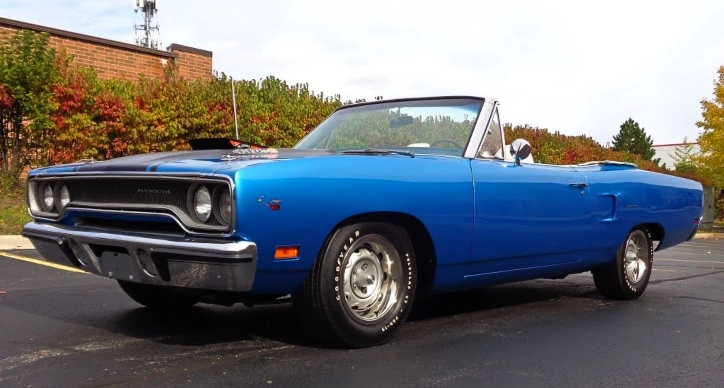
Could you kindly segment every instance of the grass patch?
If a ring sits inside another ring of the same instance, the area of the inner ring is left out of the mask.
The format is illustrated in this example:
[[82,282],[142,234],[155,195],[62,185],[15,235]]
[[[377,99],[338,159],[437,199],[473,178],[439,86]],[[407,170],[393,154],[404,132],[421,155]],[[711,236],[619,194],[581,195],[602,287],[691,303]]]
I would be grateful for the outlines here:
[[0,174],[0,235],[13,234],[20,234],[23,225],[31,220],[26,207],[25,198],[24,183],[15,177],[8,174]]
[[713,224],[712,230],[713,231],[711,232],[724,234],[724,220],[715,220]]
[[20,234],[23,225],[31,220],[24,202],[21,202],[21,205],[4,206],[0,206],[0,235],[16,235]]

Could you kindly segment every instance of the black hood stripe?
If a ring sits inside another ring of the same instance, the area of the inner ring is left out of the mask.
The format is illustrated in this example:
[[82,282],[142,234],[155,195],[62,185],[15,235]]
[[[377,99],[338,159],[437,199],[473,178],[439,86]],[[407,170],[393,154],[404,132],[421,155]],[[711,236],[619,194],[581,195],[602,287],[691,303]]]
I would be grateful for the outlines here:
[[164,164],[188,160],[203,160],[212,163],[222,163],[221,158],[225,156],[237,157],[241,160],[252,159],[279,159],[329,155],[336,153],[328,150],[269,149],[255,150],[240,149],[236,150],[215,150],[184,151],[158,152],[121,157],[104,161],[84,164],[74,168],[75,172],[117,172],[121,171],[136,172],[155,172],[160,166]]

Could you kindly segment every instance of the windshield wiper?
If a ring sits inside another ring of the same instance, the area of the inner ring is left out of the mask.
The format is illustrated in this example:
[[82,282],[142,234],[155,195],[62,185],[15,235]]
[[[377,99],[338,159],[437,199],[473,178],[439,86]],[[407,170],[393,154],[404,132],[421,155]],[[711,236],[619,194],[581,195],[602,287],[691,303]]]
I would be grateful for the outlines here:
[[413,158],[416,157],[414,153],[410,151],[392,150],[385,149],[367,148],[368,149],[348,150],[343,151],[340,153],[347,154],[394,154],[405,155],[409,156]]

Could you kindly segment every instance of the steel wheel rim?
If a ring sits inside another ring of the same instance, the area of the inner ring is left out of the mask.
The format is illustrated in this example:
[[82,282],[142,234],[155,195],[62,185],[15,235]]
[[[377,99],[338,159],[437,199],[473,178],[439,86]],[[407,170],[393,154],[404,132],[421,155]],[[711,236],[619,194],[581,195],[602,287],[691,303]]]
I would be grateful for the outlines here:
[[351,316],[366,323],[372,323],[384,317],[397,303],[401,289],[402,279],[402,265],[400,257],[397,251],[389,241],[380,235],[368,235],[358,239],[350,246],[345,255],[342,263],[343,273],[342,283],[343,295],[343,304]]
[[634,284],[639,282],[646,274],[648,267],[647,261],[649,248],[648,249],[648,244],[643,233],[638,232],[630,236],[627,241],[624,253],[625,266],[625,270],[628,281]]

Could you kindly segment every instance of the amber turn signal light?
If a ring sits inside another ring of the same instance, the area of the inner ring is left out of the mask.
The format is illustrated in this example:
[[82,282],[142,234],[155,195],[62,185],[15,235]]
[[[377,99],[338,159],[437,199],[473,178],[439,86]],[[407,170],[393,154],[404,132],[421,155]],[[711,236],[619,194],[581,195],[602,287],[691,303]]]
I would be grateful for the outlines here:
[[282,260],[283,259],[290,259],[297,258],[299,254],[299,246],[280,246],[282,247],[277,247],[275,253],[274,258]]

